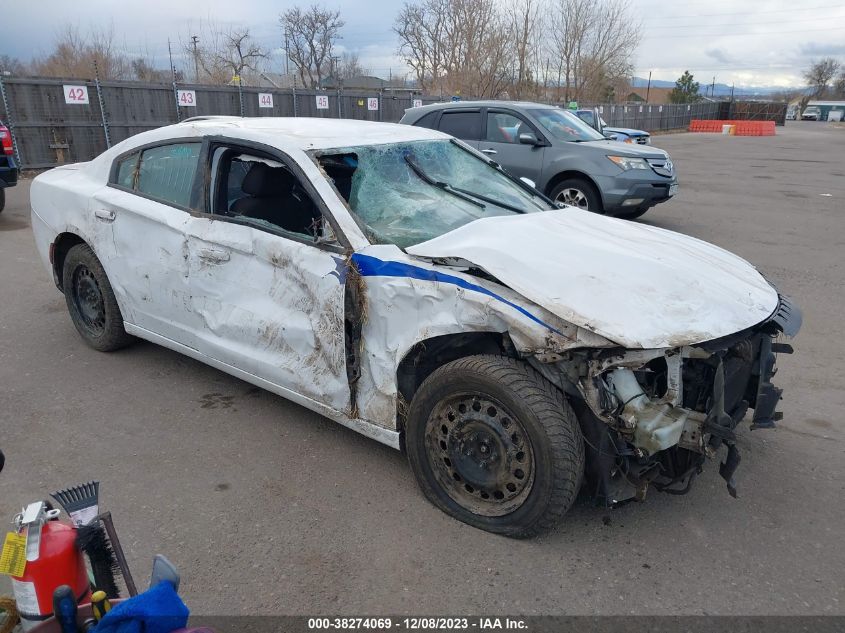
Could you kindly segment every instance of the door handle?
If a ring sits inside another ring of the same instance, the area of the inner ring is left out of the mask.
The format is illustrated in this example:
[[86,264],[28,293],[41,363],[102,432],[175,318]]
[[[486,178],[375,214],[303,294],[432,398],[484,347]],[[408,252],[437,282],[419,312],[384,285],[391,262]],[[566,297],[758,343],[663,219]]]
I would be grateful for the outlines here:
[[94,213],[96,218],[102,221],[109,223],[115,221],[116,215],[113,210],[101,209],[96,209]]
[[230,255],[228,251],[220,249],[204,248],[198,250],[198,257],[201,259],[212,262],[219,263],[229,261]]
[[497,154],[497,150],[490,148],[486,148],[488,149],[482,149],[481,152],[489,155],[493,155]]

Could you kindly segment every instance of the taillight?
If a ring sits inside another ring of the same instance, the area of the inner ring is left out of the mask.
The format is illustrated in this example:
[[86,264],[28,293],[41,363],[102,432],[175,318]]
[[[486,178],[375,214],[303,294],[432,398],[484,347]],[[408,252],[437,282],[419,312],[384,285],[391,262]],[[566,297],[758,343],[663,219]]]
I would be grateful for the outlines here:
[[14,151],[13,146],[11,135],[7,128],[4,126],[0,126],[0,145],[4,154],[8,155],[12,155]]

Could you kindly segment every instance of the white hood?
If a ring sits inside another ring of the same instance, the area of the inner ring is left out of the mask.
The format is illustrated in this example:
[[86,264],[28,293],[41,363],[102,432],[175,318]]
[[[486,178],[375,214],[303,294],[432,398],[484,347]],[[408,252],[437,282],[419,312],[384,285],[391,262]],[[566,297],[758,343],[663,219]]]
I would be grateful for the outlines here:
[[530,300],[567,321],[590,330],[628,348],[663,348],[697,343],[722,337],[756,325],[772,315],[778,304],[778,293],[748,262],[711,244],[677,233],[637,223],[605,217],[572,208],[538,213],[480,219],[439,237],[406,249],[412,255],[428,258],[460,258],[473,263]]

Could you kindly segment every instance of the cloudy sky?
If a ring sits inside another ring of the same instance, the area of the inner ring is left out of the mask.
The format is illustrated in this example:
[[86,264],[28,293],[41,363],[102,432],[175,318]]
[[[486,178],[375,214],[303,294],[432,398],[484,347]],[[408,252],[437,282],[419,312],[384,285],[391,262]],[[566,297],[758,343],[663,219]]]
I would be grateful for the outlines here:
[[[674,80],[688,68],[703,84],[710,81],[747,86],[801,86],[801,72],[811,59],[832,55],[845,62],[845,1],[819,0],[697,0],[679,2],[668,0],[630,0],[633,16],[643,24],[643,39],[635,55],[636,76]],[[279,12],[298,3],[294,0],[147,0],[120,3],[113,0],[16,0],[4,3],[0,52],[25,60],[49,52],[56,31],[69,22],[83,29],[112,25],[119,45],[129,54],[149,56],[166,69],[168,37],[175,42],[186,42],[199,28],[201,21],[214,20],[218,25],[247,25],[265,49],[277,49],[271,60],[273,72],[281,72]],[[364,67],[379,76],[402,76],[408,71],[396,54],[397,41],[390,28],[403,0],[324,0],[322,4],[339,10],[346,24],[343,30],[343,49],[358,51]]]

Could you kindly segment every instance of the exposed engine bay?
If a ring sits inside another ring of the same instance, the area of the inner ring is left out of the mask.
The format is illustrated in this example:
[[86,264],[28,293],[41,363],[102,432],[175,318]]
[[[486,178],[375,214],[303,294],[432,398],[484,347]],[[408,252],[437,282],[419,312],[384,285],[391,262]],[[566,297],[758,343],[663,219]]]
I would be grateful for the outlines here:
[[[736,427],[753,408],[752,429],[772,428],[783,415],[775,409],[783,391],[773,385],[776,353],[792,353],[792,346],[777,340],[781,333],[793,337],[801,327],[801,312],[787,298],[781,297],[778,309],[770,319],[749,330],[719,339],[691,346],[648,350],[594,350],[583,355],[575,354],[555,365],[562,373],[553,378],[573,396],[571,400],[581,422],[587,458],[586,477],[590,492],[601,503],[612,505],[631,500],[643,500],[649,487],[672,494],[686,494],[707,458],[714,458],[723,444],[728,452],[719,469],[732,497],[737,495],[734,474],[741,460],[736,444]],[[544,373],[551,378],[548,364]]]

